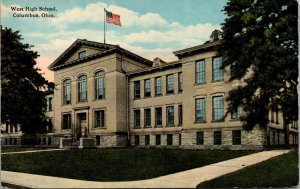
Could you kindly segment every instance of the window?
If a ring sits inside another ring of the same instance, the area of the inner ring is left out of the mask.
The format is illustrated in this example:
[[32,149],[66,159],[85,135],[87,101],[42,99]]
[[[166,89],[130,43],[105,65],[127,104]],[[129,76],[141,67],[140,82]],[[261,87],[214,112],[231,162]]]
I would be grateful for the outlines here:
[[167,94],[174,93],[174,79],[173,75],[168,75],[167,78]]
[[48,111],[52,111],[53,109],[52,105],[53,101],[53,99],[54,98],[50,97],[48,99]]
[[150,145],[150,135],[145,135],[145,145]]
[[144,122],[146,128],[149,127],[147,128],[151,127],[151,109],[144,109],[144,118],[145,122],[144,120],[145,124]]
[[144,96],[146,97],[150,97],[151,96],[151,92],[150,79],[146,79],[144,82]]
[[202,132],[197,132],[196,135],[196,145],[203,145],[204,143],[204,133]]
[[183,110],[182,105],[179,105],[178,108],[178,118],[179,126],[182,126],[183,118]]
[[276,122],[274,123],[279,124],[279,113],[277,109],[275,112],[275,120]]
[[140,128],[141,127],[140,122],[140,110],[134,110],[134,128]]
[[64,81],[63,84],[63,103],[64,105],[71,104],[71,81],[72,80],[68,79]]
[[243,110],[241,106],[240,106],[234,111],[233,111],[232,115],[232,119],[235,120],[239,120],[242,114]]
[[96,145],[98,145],[99,147],[100,143],[100,135],[96,135]]
[[162,109],[160,106],[159,108],[155,108],[155,126],[157,127],[161,127],[162,125]]
[[213,81],[220,81],[224,79],[223,72],[222,68],[221,70],[222,62],[222,57],[217,57],[213,58]]
[[179,134],[178,138],[179,136],[178,141],[179,145],[181,145],[181,134]]
[[174,107],[172,106],[168,106],[167,109],[167,126],[174,126]]
[[87,100],[87,76],[85,75],[81,75],[83,76],[78,77],[78,102],[86,102]]
[[206,105],[205,98],[198,98],[200,99],[196,99],[195,102],[196,105],[195,110],[196,110],[195,112],[196,116],[194,117],[196,117],[195,122],[198,123],[205,122],[206,120]]
[[139,99],[140,97],[140,81],[135,81],[134,84],[134,97],[135,99]]
[[71,129],[71,114],[63,114],[62,117],[62,129]]
[[173,143],[173,135],[171,134],[167,134],[167,145],[172,145]]
[[82,58],[86,56],[86,51],[82,51],[78,53],[78,58]]
[[99,71],[95,73],[95,99],[104,99],[105,97],[105,72],[101,71]]
[[232,133],[232,144],[235,145],[241,145],[241,131],[239,130],[233,130]]
[[221,141],[222,136],[221,131],[214,131],[214,145],[221,145],[222,139]]
[[161,77],[157,77],[156,79],[155,77],[155,95],[158,95],[156,96],[161,95],[162,95],[162,78]]
[[183,82],[183,76],[181,71],[179,74],[178,72],[178,92],[182,92]]
[[135,146],[138,146],[140,143],[139,139],[139,135],[135,135]]
[[204,60],[200,60],[196,62],[196,84],[201,84],[205,83],[205,62]]
[[156,135],[155,139],[156,143],[154,144],[159,145],[161,144],[161,135]]
[[95,123],[94,127],[97,128],[104,128],[105,126],[105,111],[103,110],[99,110],[95,111],[95,117],[94,115],[95,119]]
[[274,123],[274,113],[275,113],[271,108],[271,123]]
[[224,107],[223,96],[215,96],[217,97],[213,97],[213,120],[216,121],[223,121],[224,117]]

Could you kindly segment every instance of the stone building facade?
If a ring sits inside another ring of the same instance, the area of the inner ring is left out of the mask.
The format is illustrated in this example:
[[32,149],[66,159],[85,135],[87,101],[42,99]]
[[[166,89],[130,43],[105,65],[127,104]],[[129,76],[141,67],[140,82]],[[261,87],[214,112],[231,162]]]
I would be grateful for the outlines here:
[[[39,137],[46,138],[46,143],[57,147],[63,137],[75,141],[82,139],[92,139],[95,147],[133,146],[141,147],[193,148],[198,149],[261,149],[270,144],[277,145],[282,143],[283,124],[279,113],[270,112],[270,126],[266,129],[256,128],[251,131],[244,131],[238,117],[243,113],[241,108],[224,118],[227,107],[226,98],[230,90],[243,85],[243,81],[228,82],[230,70],[221,70],[222,58],[216,55],[216,48],[221,42],[220,35],[216,32],[211,35],[211,40],[201,45],[173,52],[179,59],[173,62],[166,62],[156,57],[153,62],[118,46],[78,39],[49,66],[50,70],[54,71],[54,78],[55,88],[53,96],[46,97],[55,101],[51,103],[52,107],[47,114],[53,125],[52,130],[46,135]],[[297,122],[290,125],[290,143],[295,145],[298,141],[298,133]]]

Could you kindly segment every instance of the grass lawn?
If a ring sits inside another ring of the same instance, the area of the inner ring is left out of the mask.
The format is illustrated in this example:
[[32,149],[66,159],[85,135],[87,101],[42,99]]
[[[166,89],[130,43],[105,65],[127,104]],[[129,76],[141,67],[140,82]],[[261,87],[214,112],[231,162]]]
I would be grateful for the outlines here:
[[40,147],[25,147],[9,146],[1,146],[1,153],[13,152],[26,151],[42,150],[48,149],[50,148]]
[[198,185],[197,188],[228,188],[237,187],[242,188],[265,187],[263,188],[272,187],[288,187],[297,186],[299,181],[298,156],[298,151],[292,151],[292,152],[280,156],[264,162],[258,164],[227,175],[208,181]]
[[249,154],[256,152],[254,151],[206,151],[184,150],[156,149],[88,149],[86,150],[54,151],[52,152],[42,152],[23,154],[18,154],[2,155],[2,160],[1,165],[3,170],[20,172],[61,177],[95,181],[121,181],[147,179],[186,170],[190,169]]

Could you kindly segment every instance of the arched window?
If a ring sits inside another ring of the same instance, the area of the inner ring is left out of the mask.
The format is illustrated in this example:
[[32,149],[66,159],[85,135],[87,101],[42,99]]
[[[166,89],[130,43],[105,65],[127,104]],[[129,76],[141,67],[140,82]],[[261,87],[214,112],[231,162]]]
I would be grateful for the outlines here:
[[87,77],[86,75],[82,75],[78,77],[78,102],[86,102],[87,100]]
[[105,72],[103,71],[99,71],[95,73],[95,99],[104,99],[105,97]]
[[71,104],[71,80],[69,79],[67,79],[63,81],[63,103],[64,105]]

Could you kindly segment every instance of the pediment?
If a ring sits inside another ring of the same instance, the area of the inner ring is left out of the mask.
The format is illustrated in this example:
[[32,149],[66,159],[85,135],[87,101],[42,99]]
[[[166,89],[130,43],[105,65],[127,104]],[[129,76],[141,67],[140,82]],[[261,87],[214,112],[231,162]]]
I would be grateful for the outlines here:
[[85,51],[85,55],[86,57],[92,55],[100,53],[111,50],[116,48],[116,46],[114,45],[106,44],[95,42],[79,39],[77,39],[74,43],[57,58],[48,68],[51,70],[55,69],[55,67],[61,66],[70,62],[75,61],[80,59],[79,57],[79,53]]

